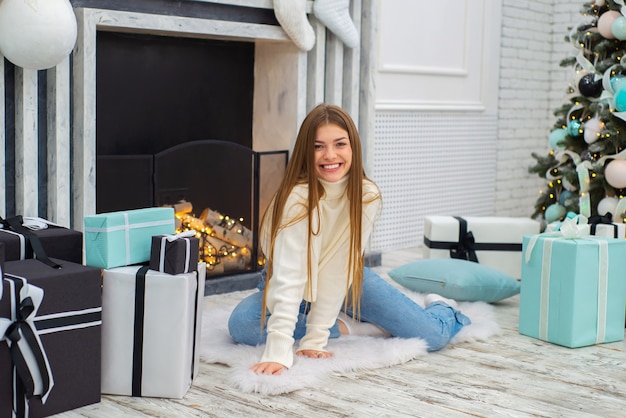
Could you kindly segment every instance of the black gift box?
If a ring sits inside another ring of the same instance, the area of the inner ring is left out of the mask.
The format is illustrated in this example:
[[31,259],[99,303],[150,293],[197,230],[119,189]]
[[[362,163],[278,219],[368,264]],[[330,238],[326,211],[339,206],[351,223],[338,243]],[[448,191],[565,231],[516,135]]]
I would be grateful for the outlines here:
[[[36,230],[27,231],[37,236],[42,245],[46,255],[51,258],[55,258],[79,264],[83,263],[83,237],[82,232],[66,228],[49,225],[48,228]],[[27,235],[6,229],[0,229],[0,242],[5,243],[5,257],[6,261],[25,259],[33,258],[33,249]]]
[[[0,242],[0,280],[2,279],[4,270],[5,254],[5,247],[4,243]],[[1,300],[1,296],[0,298]]]
[[[0,318],[12,318],[12,298],[9,281],[16,278],[25,278],[30,285],[43,289],[43,299],[34,319],[34,323],[50,367],[54,383],[46,403],[42,404],[41,399],[36,396],[28,401],[29,417],[38,417],[47,416],[101,401],[101,291],[102,281],[100,269],[55,259],[52,260],[62,266],[58,269],[52,268],[35,259],[28,260],[5,262],[5,277],[2,281],[3,295],[0,301]],[[11,417],[14,389],[13,366],[7,341],[0,341],[0,418]]]
[[197,270],[199,255],[199,239],[196,237],[180,237],[172,241],[165,239],[169,236],[159,235],[152,237],[150,261],[149,266],[150,269],[170,274],[178,274],[192,272]]

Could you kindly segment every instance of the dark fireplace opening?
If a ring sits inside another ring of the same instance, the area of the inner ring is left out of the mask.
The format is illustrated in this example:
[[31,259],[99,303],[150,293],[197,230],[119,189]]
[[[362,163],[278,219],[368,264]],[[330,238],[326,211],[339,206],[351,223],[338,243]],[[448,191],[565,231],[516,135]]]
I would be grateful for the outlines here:
[[[216,140],[201,140],[182,143],[154,155],[98,156],[97,161],[97,200],[103,202],[104,212],[132,209],[154,206],[169,206],[175,209],[178,233],[193,229],[200,240],[200,259],[207,263],[207,276],[214,277],[257,271],[264,263],[263,255],[258,250],[258,236],[260,217],[277,189],[287,165],[288,155],[287,150],[259,152],[232,142]],[[120,182],[119,175],[126,175],[129,180]]]
[[200,257],[206,261],[208,278],[257,271],[262,263],[257,244],[260,217],[283,176],[287,161],[287,151],[254,152],[252,141],[255,43],[99,31],[97,35],[96,116],[96,212],[100,213],[157,206],[171,206],[176,208],[179,231],[189,228],[196,230],[201,240]]
[[96,69],[96,119],[97,155],[155,154],[184,142],[210,138],[230,141],[252,148],[253,95],[254,91],[254,43],[250,42],[213,40],[98,31],[97,36]]

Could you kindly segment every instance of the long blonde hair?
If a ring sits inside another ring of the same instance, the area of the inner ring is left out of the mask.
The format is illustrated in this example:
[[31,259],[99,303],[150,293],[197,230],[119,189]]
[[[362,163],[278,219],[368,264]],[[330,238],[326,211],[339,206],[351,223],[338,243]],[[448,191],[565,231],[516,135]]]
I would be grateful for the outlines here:
[[[309,284],[311,286],[311,262],[312,236],[319,232],[313,230],[313,215],[318,207],[320,198],[324,196],[325,191],[317,176],[315,168],[315,141],[319,127],[328,124],[335,125],[347,131],[352,152],[352,160],[347,187],[347,195],[349,200],[350,232],[350,244],[348,263],[348,276],[346,282],[346,296],[350,296],[356,317],[360,310],[360,298],[362,285],[364,261],[362,235],[363,181],[366,177],[363,166],[361,141],[356,127],[352,119],[345,110],[337,106],[328,104],[319,104],[305,118],[299,130],[294,148],[283,179],[276,194],[264,215],[261,223],[269,235],[270,247],[265,249],[267,260],[266,266],[267,270],[265,292],[264,292],[261,324],[265,324],[267,291],[273,270],[273,255],[276,236],[282,229],[307,217],[309,233],[307,239],[307,272]],[[287,201],[294,187],[299,184],[308,184],[308,201],[303,215],[296,218],[281,222]],[[350,275],[352,279],[351,294],[348,290]],[[370,198],[366,203],[378,199],[379,195]]]

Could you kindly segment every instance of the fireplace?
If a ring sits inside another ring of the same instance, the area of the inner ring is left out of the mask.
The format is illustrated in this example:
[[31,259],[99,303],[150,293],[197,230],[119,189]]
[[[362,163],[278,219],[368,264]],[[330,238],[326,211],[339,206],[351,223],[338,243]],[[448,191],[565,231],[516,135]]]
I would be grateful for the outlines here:
[[263,262],[257,241],[260,216],[283,176],[287,160],[287,150],[253,151],[253,129],[255,46],[253,42],[133,33],[98,31],[96,50],[96,213],[156,206],[173,206],[176,210],[178,233],[192,228],[200,239],[200,259],[207,263],[207,278],[258,271]]
[[214,140],[197,140],[182,143],[153,155],[105,155],[97,157],[97,199],[99,212],[106,212],[156,206],[167,206],[175,209],[177,233],[194,230],[200,241],[199,259],[206,262],[208,280],[224,276],[255,273],[264,265],[264,259],[259,250],[258,235],[260,218],[278,187],[287,164],[288,154],[287,150],[256,152],[235,142]]
[[[207,211],[225,218],[222,227],[238,225],[253,233],[253,244],[246,262],[226,268],[224,262],[209,266],[215,280],[207,280],[207,294],[253,287],[259,268],[256,239],[259,220],[284,173],[288,150],[304,111],[302,73],[302,55],[288,39],[278,24],[267,20],[272,10],[186,2],[178,5],[176,10],[164,10],[162,14],[138,10],[128,11],[82,8],[75,8],[80,33],[73,56],[74,104],[74,154],[83,156],[74,165],[78,188],[73,189],[74,206],[73,219],[82,219],[83,214],[168,205],[191,207],[191,212],[179,215],[205,221]],[[221,255],[232,257],[233,247],[220,245]],[[241,276],[239,285],[221,278],[231,275]],[[221,14],[217,8],[237,12]],[[205,249],[205,261],[212,255]]]

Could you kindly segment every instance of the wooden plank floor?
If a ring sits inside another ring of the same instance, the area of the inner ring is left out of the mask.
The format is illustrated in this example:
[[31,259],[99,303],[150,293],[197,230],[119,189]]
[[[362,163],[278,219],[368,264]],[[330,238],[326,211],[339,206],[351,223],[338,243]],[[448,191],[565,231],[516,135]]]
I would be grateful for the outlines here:
[[[517,331],[519,297],[513,297],[494,305],[503,333],[485,342],[463,343],[399,366],[365,372],[334,375],[322,386],[279,396],[242,394],[226,384],[230,372],[226,366],[202,363],[200,374],[185,397],[181,400],[103,396],[101,403],[57,415],[63,417],[262,417],[267,416],[290,417],[601,417],[626,417],[626,343],[621,342],[574,349],[569,349],[520,335]],[[419,248],[383,254],[382,266],[374,268],[383,275],[393,267],[420,258]],[[245,291],[207,297],[210,304],[232,303],[250,292]]]

